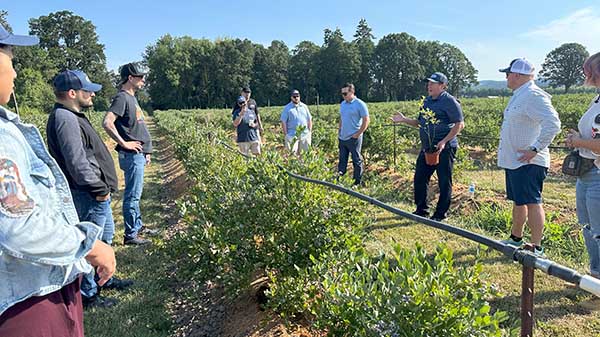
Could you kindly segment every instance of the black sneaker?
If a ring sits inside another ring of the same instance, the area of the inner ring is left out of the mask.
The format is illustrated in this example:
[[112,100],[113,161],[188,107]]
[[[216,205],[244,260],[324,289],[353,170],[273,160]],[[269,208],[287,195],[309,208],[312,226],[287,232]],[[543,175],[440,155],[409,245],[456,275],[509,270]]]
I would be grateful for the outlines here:
[[151,243],[151,241],[140,237],[134,237],[136,238],[124,239],[124,245],[145,245]]
[[429,215],[429,213],[425,211],[419,210],[412,212],[412,214],[417,215],[423,217],[428,217]]
[[120,279],[116,277],[112,277],[107,283],[102,286],[99,287],[102,289],[112,289],[116,290],[121,291],[126,289],[134,284],[134,281],[127,279]]
[[109,308],[114,306],[118,304],[118,300],[114,298],[96,295],[90,298],[84,297],[82,295],[82,301],[84,309],[89,310],[89,309],[98,308]]
[[444,216],[433,215],[431,218],[431,220],[438,221],[438,222],[442,221],[446,219],[446,217]]

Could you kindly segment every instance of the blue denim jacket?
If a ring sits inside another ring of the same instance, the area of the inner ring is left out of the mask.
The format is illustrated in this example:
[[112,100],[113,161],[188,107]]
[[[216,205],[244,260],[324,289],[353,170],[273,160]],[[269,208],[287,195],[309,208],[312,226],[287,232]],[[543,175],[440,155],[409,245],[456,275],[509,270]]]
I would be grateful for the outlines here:
[[11,306],[32,296],[42,296],[55,291],[72,282],[81,274],[91,271],[91,267],[84,258],[101,235],[101,228],[89,222],[79,222],[66,179],[56,163],[49,155],[39,131],[33,126],[21,123],[17,115],[0,106],[0,315]]

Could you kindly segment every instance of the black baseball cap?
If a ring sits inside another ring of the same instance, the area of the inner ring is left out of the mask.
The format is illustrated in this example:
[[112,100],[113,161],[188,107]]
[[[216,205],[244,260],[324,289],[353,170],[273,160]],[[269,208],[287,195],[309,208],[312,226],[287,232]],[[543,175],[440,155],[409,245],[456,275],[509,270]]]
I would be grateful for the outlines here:
[[144,72],[139,64],[140,63],[133,62],[124,65],[120,67],[119,71],[120,73],[121,80],[120,84],[123,84],[127,82],[129,76],[145,76],[147,72]]
[[0,24],[0,44],[8,45],[13,46],[28,46],[37,45],[39,42],[39,38],[35,36],[17,35],[12,34],[5,29],[3,25]]
[[53,85],[56,91],[62,92],[70,90],[82,90],[92,92],[96,92],[102,90],[102,85],[91,82],[89,78],[83,71],[77,70],[66,70],[61,72],[55,77],[53,81]]
[[292,90],[290,95],[292,96],[296,95],[300,95],[300,93],[297,89],[293,89],[295,90]]

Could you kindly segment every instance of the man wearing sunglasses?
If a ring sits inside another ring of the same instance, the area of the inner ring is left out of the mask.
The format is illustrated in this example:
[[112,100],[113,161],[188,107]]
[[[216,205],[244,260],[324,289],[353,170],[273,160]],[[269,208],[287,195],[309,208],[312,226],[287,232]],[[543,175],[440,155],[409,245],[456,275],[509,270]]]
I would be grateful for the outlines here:
[[534,82],[534,65],[524,58],[518,58],[513,60],[507,68],[498,70],[506,74],[507,86],[514,92],[504,112],[498,152],[498,166],[505,169],[506,191],[508,199],[513,201],[512,220],[512,228],[510,236],[504,243],[518,247],[523,244],[523,233],[525,222],[531,228],[531,240],[534,246],[534,253],[538,255],[544,255],[541,243],[543,235],[545,216],[542,204],[542,191],[544,182],[550,162],[550,155],[548,147],[554,138],[560,131],[561,124],[558,115],[551,102],[551,96],[537,86]]
[[[246,104],[248,109],[253,111],[256,116],[257,130],[257,134],[260,141],[260,133],[264,131],[263,129],[261,120],[259,112],[259,108],[255,100],[251,98],[252,92],[249,86],[243,86],[240,91],[240,96],[245,97]],[[238,110],[238,105],[237,100],[232,109],[232,115],[237,108]]]
[[146,165],[150,164],[152,149],[152,141],[145,122],[145,116],[135,96],[136,92],[142,89],[145,83],[145,74],[137,63],[127,63],[120,68],[121,84],[121,89],[113,99],[109,110],[106,114],[103,125],[108,134],[117,142],[116,149],[119,155],[119,165],[125,176],[125,188],[123,198],[123,213],[125,230],[124,245],[141,245],[150,243],[150,241],[139,236],[140,232],[144,230],[151,235],[154,231],[144,229],[140,207],[140,201],[143,189],[144,170]]
[[341,90],[343,100],[340,105],[340,116],[338,137],[339,143],[339,157],[338,172],[340,176],[346,174],[349,155],[352,155],[354,185],[360,185],[363,172],[363,165],[361,153],[363,134],[369,125],[370,120],[367,105],[361,100],[355,96],[355,86],[351,83],[346,83]]
[[261,146],[258,131],[258,123],[257,116],[254,110],[250,109],[248,106],[248,102],[244,96],[239,96],[236,102],[236,107],[233,112],[232,116],[234,128],[236,126],[237,135],[236,139],[240,152],[245,155],[249,155],[250,152],[256,156],[261,154]]
[[[297,155],[301,151],[307,151],[311,144],[311,133],[313,126],[312,118],[307,105],[301,102],[300,97],[300,92],[294,89],[291,93],[291,102],[286,105],[283,110],[280,118],[284,136],[285,147]],[[296,133],[299,127],[303,130],[300,134]]]
[[[47,121],[47,136],[48,148],[50,153],[66,176],[80,221],[91,221],[103,229],[102,241],[111,246],[114,234],[114,222],[110,204],[111,194],[118,190],[118,181],[113,160],[109,151],[99,135],[82,110],[93,106],[93,98],[96,92],[101,90],[102,86],[91,82],[86,74],[81,71],[65,70],[57,75],[53,82],[56,99],[56,103]],[[108,298],[99,296],[99,288],[92,272],[85,275],[82,281],[81,290],[84,307],[110,307],[117,303],[116,299]],[[122,280],[114,277],[103,287],[122,290],[134,283],[128,280]]]

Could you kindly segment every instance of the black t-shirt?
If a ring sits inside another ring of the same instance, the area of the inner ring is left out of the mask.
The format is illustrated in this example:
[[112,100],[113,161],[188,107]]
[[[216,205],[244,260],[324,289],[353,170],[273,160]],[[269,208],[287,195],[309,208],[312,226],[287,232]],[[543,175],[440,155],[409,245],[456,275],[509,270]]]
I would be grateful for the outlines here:
[[[118,116],[115,122],[115,126],[120,136],[126,141],[141,141],[144,153],[152,153],[152,141],[145,122],[145,116],[137,101],[136,97],[122,90],[114,96],[109,111]],[[134,152],[134,151],[127,150],[117,145],[117,151]]]

